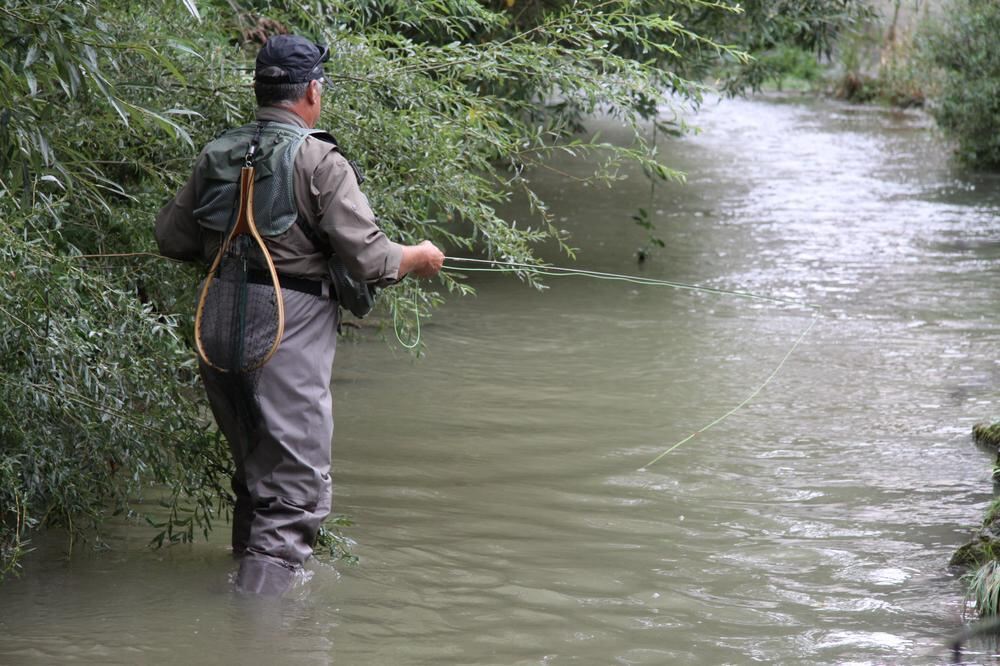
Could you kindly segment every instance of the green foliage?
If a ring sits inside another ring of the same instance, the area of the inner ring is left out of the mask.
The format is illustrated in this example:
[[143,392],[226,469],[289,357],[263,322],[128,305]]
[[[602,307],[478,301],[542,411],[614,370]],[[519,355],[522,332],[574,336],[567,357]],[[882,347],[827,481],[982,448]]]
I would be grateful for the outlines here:
[[632,218],[636,225],[645,230],[647,234],[645,241],[636,251],[636,257],[641,264],[656,248],[662,249],[666,246],[665,242],[660,237],[656,235],[656,229],[655,224],[652,220],[648,209],[640,207]]
[[982,423],[974,424],[972,431],[975,442],[980,445],[995,448],[1000,450],[1000,421],[989,425]]
[[979,566],[993,558],[992,554],[993,546],[990,540],[977,535],[974,539],[961,546],[952,556],[949,561],[949,565],[966,569]]
[[[961,547],[952,556],[950,564],[963,567],[980,567],[993,560],[1000,561],[1000,541],[998,537],[1000,525],[1000,497],[994,497],[986,509],[981,527],[972,540]],[[989,425],[980,423],[973,426],[973,434],[977,444],[995,449],[1000,445],[1000,422]],[[986,577],[986,571],[982,570],[976,576],[968,575],[966,583],[975,583],[975,587],[969,587],[971,596],[974,591],[977,598],[986,594],[984,586],[988,583],[995,584],[993,578]],[[995,482],[1000,481],[1000,456],[992,467],[992,477]]]
[[[924,105],[929,97],[935,95],[938,86],[929,72],[931,68],[923,45],[934,19],[925,11],[923,18],[902,17],[903,0],[895,0],[891,3],[884,3],[887,15],[878,20],[874,19],[854,25],[837,43],[837,60],[842,73],[836,84],[834,95],[849,101],[861,103],[875,103],[904,108]],[[913,3],[907,3],[914,13],[919,11],[923,0]],[[922,5],[926,11],[929,3]]]
[[989,526],[1000,518],[1000,497],[995,497],[988,506],[983,521],[983,526],[987,527]]
[[[4,288],[0,296],[0,535],[0,573],[14,571],[33,527],[64,526],[71,538],[96,533],[109,514],[131,515],[152,483],[170,516],[157,539],[184,540],[210,528],[226,495],[228,466],[226,449],[214,433],[205,431],[202,411],[192,399],[195,374],[182,314],[166,314],[195,278],[154,260],[98,259],[86,255],[152,250],[148,221],[193,152],[203,116],[170,103],[178,87],[219,85],[209,48],[200,57],[179,38],[187,13],[150,15],[126,3],[14,2],[0,8],[0,29],[6,46],[0,54],[0,259]],[[233,107],[224,104],[214,109],[217,124]]]
[[6,333],[0,339],[0,443],[3,453],[0,464],[6,482],[0,485],[0,505],[14,514],[5,514],[4,565],[7,569],[16,561],[26,528],[37,524],[64,526],[71,535],[98,529],[108,514],[129,514],[151,481],[166,486],[172,538],[178,525],[187,529],[174,538],[192,538],[196,524],[206,531],[218,511],[218,498],[225,493],[228,466],[223,444],[204,428],[188,396],[194,375],[191,356],[180,336],[176,317],[159,314],[137,296],[137,283],[126,267],[104,268],[72,254],[57,254],[48,249],[59,244],[57,234],[41,231],[52,221],[43,214],[16,219],[0,231],[0,270],[6,287],[0,295],[0,316]]
[[0,579],[16,569],[20,560],[28,550],[29,544],[27,537],[27,532],[37,524],[37,520],[28,515],[23,491],[21,487],[17,457],[11,456],[0,459],[0,488],[8,489],[4,494],[5,508],[3,518],[0,522]]
[[352,548],[355,544],[354,540],[343,534],[342,528],[353,526],[353,521],[344,516],[338,515],[329,518],[319,530],[315,547],[317,551],[323,553],[332,560],[341,561],[352,565],[357,563],[358,559],[352,552]]
[[966,577],[969,598],[974,602],[975,609],[980,617],[996,616],[1000,610],[1000,561],[991,559],[981,566],[977,570]]
[[997,36],[1000,32],[1000,5],[993,0],[955,0],[941,28],[929,32],[926,47],[929,56],[941,73],[941,92],[931,110],[941,128],[957,142],[959,159],[971,166],[992,169],[1000,168],[1000,51],[997,47]]
[[821,79],[823,71],[819,64],[815,53],[795,46],[782,45],[771,52],[761,55],[758,59],[764,67],[773,72],[772,77],[779,90],[784,88],[786,84],[811,86]]
[[[780,79],[790,57],[803,58],[794,53],[782,54],[787,49],[806,52],[829,59],[833,47],[842,33],[856,30],[870,21],[874,14],[870,0],[745,0],[741,2],[725,0],[727,6],[739,5],[743,12],[738,15],[716,12],[697,12],[698,20],[690,24],[691,29],[750,54],[753,58],[742,61],[734,61],[725,53],[721,58],[730,64],[720,72],[720,86],[729,93],[738,93],[747,88],[758,89],[768,81]],[[703,68],[715,67],[712,58],[698,64]]]
[[938,96],[939,86],[933,75],[933,65],[924,46],[934,29],[934,23],[926,18],[910,26],[901,28],[891,27],[882,48],[877,79],[878,97],[885,103],[899,107],[924,106],[928,98]]

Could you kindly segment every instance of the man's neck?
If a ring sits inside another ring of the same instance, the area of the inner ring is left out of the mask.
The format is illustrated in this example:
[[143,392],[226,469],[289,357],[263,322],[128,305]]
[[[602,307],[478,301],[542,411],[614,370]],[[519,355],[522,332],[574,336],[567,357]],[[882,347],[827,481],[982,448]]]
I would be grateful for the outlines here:
[[265,120],[310,128],[310,126],[304,118],[292,108],[287,106],[267,106],[265,107],[259,107],[256,112],[256,118],[259,120]]

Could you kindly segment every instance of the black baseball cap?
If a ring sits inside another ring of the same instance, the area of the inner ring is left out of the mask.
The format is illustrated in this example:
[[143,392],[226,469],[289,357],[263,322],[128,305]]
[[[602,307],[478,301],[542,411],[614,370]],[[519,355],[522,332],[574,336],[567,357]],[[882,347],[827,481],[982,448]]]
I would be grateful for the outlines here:
[[[276,35],[269,38],[256,57],[255,81],[267,84],[301,83],[323,78],[323,63],[329,59],[329,48],[297,35]],[[279,76],[261,76],[259,72],[270,67],[278,67],[286,73]]]

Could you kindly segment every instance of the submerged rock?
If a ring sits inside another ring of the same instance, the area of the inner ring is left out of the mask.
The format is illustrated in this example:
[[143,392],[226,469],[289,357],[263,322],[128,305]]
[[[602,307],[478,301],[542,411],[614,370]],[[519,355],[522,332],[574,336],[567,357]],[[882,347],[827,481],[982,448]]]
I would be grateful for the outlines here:
[[[949,562],[950,566],[967,567],[980,567],[991,561],[1000,561],[1000,496],[988,506],[982,525],[972,540],[959,548],[953,555]],[[977,424],[973,427],[973,435],[975,442],[979,445],[996,450],[1000,455],[1000,422],[991,425]],[[1000,482],[1000,458],[999,456],[993,474],[994,481]]]
[[1000,422],[989,425],[980,423],[973,426],[973,435],[977,444],[990,447],[1000,451]]
[[995,537],[984,536],[981,530],[974,539],[959,548],[951,557],[948,565],[966,568],[978,567],[994,559],[1000,550],[1000,544]]

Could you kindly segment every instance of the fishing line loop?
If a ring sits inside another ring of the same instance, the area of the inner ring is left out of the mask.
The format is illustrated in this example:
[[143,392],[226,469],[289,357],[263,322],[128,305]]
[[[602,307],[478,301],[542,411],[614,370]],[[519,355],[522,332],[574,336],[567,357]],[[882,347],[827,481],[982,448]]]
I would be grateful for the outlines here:
[[413,292],[413,307],[415,318],[416,333],[411,344],[404,342],[401,335],[401,329],[399,323],[399,308],[398,301],[393,303],[392,309],[393,315],[393,327],[396,338],[400,345],[409,350],[415,349],[420,344],[421,334],[418,293],[415,289]]

